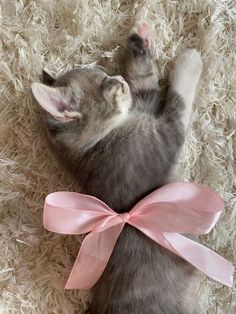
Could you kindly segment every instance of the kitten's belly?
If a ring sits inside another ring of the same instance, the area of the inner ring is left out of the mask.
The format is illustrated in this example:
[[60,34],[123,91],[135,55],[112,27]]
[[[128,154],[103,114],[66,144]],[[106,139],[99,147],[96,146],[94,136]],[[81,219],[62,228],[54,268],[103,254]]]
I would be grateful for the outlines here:
[[102,276],[96,285],[93,290],[94,299],[93,300],[91,313],[96,314],[159,314],[195,313],[191,307],[195,305],[197,301],[189,302],[188,298],[192,299],[194,297],[193,293],[189,291],[194,280],[195,276],[194,268],[177,256],[169,252],[135,229],[130,226],[126,226],[122,232],[107,266]]

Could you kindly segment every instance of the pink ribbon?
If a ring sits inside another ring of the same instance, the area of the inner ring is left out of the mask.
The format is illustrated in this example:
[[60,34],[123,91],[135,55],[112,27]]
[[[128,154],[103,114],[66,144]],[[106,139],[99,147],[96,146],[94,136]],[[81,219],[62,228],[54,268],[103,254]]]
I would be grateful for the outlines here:
[[66,289],[90,289],[96,282],[104,271],[117,240],[125,224],[128,223],[162,246],[186,260],[208,276],[228,286],[232,286],[234,269],[232,264],[206,247],[183,236],[178,233],[201,234],[206,234],[210,232],[216,223],[224,207],[224,203],[218,194],[208,188],[193,183],[177,182],[166,185],[155,191],[136,204],[130,212],[119,214],[115,212],[108,206],[97,198],[83,194],[71,192],[57,192],[50,194],[46,197],[44,209],[44,225],[46,229],[54,232],[66,234],[77,234],[90,233],[85,237],[66,285]]

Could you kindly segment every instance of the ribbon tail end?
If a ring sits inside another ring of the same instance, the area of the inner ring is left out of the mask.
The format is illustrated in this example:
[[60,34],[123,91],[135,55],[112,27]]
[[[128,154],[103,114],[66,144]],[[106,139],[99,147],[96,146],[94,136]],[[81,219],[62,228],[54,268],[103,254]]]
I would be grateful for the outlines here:
[[66,290],[71,290],[75,289],[84,290],[90,290],[91,288],[92,287],[87,287],[81,286],[78,284],[76,285],[75,283],[74,285],[69,282],[67,282],[64,288]]

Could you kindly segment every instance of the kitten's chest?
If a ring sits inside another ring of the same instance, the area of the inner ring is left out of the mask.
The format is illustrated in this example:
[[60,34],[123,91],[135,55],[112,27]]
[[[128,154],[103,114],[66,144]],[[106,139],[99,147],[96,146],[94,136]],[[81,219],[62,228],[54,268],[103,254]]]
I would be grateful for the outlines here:
[[127,146],[118,147],[100,146],[97,149],[81,159],[78,165],[76,176],[83,190],[83,192],[94,196],[102,200],[117,212],[122,212],[130,210],[137,202],[153,190],[166,183],[168,175],[168,170],[158,166],[156,161],[153,157],[157,152],[154,148],[144,151],[138,151]]

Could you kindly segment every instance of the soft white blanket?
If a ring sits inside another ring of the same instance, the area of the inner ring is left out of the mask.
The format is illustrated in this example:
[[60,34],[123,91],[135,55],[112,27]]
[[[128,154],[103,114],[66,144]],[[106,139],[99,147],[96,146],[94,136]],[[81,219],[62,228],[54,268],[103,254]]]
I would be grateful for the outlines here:
[[[29,87],[32,82],[37,80],[42,68],[45,67],[53,73],[60,73],[77,64],[97,62],[107,67],[111,72],[116,69],[116,51],[125,44],[130,27],[139,15],[146,16],[146,20],[153,26],[153,51],[160,75],[166,77],[171,65],[171,60],[181,51],[188,47],[195,47],[203,53],[204,69],[198,96],[194,107],[195,111],[193,129],[188,139],[181,164],[183,178],[211,186],[225,198],[225,212],[211,234],[201,238],[202,243],[215,250],[229,260],[235,261],[236,250],[235,167],[236,142],[235,137],[236,115],[235,95],[236,85],[235,77],[236,69],[235,65],[234,32],[235,10],[231,0],[185,0],[181,1],[161,0],[138,1],[98,0],[85,1],[81,0],[0,0],[0,23],[0,170],[0,314],[26,313],[41,314],[61,313],[65,314],[82,313],[86,305],[87,296],[78,291],[65,291],[63,287],[79,248],[79,241],[72,236],[63,236],[45,231],[42,225],[42,207],[46,194],[58,190],[73,190],[75,186],[70,177],[61,169],[48,150],[40,121],[37,105],[32,100]],[[221,314],[236,313],[236,292],[206,277],[197,288],[200,300],[205,312]]]

